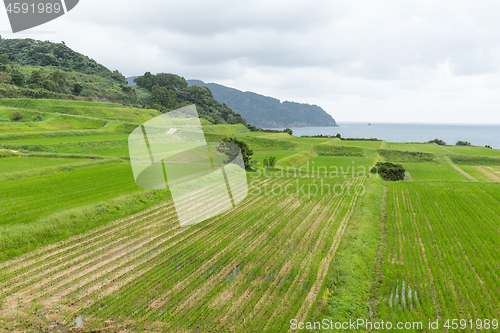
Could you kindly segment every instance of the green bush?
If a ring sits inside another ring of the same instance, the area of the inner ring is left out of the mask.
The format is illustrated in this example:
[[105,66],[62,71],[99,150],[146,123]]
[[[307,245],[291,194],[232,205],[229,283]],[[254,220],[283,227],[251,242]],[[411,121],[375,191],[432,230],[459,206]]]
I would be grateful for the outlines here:
[[13,111],[11,116],[11,120],[14,121],[18,121],[22,119],[22,114],[18,111]]
[[265,158],[263,162],[263,166],[265,167],[274,168],[276,164],[277,160],[276,157],[272,156],[268,157],[270,158]]
[[372,173],[378,173],[384,180],[389,181],[395,181],[404,180],[405,174],[405,170],[403,166],[399,164],[395,164],[388,162],[378,162],[371,170]]

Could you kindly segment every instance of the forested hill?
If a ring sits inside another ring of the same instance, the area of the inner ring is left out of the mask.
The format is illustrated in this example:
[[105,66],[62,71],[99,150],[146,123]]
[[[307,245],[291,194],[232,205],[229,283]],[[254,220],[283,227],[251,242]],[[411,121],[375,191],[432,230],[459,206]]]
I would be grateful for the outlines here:
[[89,57],[74,51],[63,43],[55,43],[47,41],[42,41],[31,39],[5,39],[0,37],[0,54],[7,54],[11,62],[24,66],[38,66],[45,67],[50,66],[63,68],[86,74],[94,74],[103,77],[112,78],[113,72]]
[[268,97],[251,92],[243,92],[236,89],[213,83],[205,83],[199,80],[186,80],[191,85],[198,85],[208,87],[211,91],[215,99],[225,104],[238,113],[249,123],[258,127],[295,127],[318,126],[337,126],[335,120],[319,106],[286,101],[282,103],[277,98]]
[[189,87],[185,79],[175,74],[160,73],[153,76],[150,72],[136,78],[137,86],[130,87],[125,77],[117,70],[112,71],[94,60],[71,49],[62,42],[56,43],[31,39],[3,39],[0,35],[0,98],[68,99],[90,101],[103,101],[119,103],[139,108],[148,108],[166,112],[186,105],[195,104],[201,117],[215,124],[246,124],[245,120],[226,105],[215,100],[208,88],[199,86]]

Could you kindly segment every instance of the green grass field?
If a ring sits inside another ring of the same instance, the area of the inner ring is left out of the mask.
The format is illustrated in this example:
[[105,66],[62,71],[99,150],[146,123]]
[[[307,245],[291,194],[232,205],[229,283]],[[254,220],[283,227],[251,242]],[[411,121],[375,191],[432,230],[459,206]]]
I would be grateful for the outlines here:
[[444,153],[444,150],[440,148],[441,147],[435,144],[421,143],[398,143],[388,142],[385,149],[396,150],[408,151],[415,152],[440,153]]
[[30,157],[18,156],[20,157],[16,157],[2,158],[0,161],[0,173],[14,172],[19,171],[24,171],[34,169],[43,168],[75,163],[76,162],[82,162],[87,160],[79,160],[72,158],[52,158]]
[[500,166],[472,166],[462,165],[459,167],[475,178],[482,182],[500,182]]
[[7,182],[0,187],[0,203],[1,225],[30,223],[54,213],[81,206],[108,200],[126,194],[142,191],[135,183],[130,165],[126,163],[121,164],[100,166],[91,169],[77,170],[65,173],[45,176],[38,178]]
[[473,327],[463,331],[482,331],[478,327],[488,320],[488,331],[492,331],[491,320],[499,315],[500,293],[496,287],[500,276],[498,261],[499,256],[498,237],[500,230],[500,187],[496,186],[459,184],[461,183],[437,184],[398,183],[389,185],[389,201],[387,221],[387,243],[382,273],[384,277],[380,289],[380,315],[383,320],[393,322],[411,320],[428,322],[428,318],[441,317],[443,327],[450,318],[473,318]]
[[500,157],[500,150],[496,149],[491,149],[483,147],[478,147],[458,146],[443,146],[444,149],[452,153],[466,155],[488,156],[493,156]]
[[414,181],[466,181],[468,180],[450,166],[446,164],[428,163],[404,163],[403,165],[410,175],[410,179]]
[[347,140],[343,140],[339,142],[338,141],[337,145],[347,146],[351,146],[365,148],[376,149],[380,149],[383,141],[367,141]]

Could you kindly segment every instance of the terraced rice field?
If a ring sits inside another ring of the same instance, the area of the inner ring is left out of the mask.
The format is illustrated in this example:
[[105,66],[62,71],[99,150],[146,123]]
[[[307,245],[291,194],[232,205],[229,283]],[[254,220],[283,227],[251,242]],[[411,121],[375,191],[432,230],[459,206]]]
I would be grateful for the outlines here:
[[76,163],[85,161],[83,159],[67,158],[58,158],[24,157],[11,157],[7,158],[2,158],[0,165],[0,173],[4,173],[34,169],[44,168],[63,165]]
[[439,146],[435,144],[423,143],[400,143],[388,142],[385,148],[383,149],[397,150],[417,152],[438,153],[444,153],[445,151]]
[[3,183],[0,187],[0,225],[28,223],[57,212],[114,198],[121,195],[142,191],[135,183],[130,166],[126,163],[118,163],[116,164],[97,166],[93,168],[78,170],[57,174],[48,175],[41,177],[16,180]]
[[382,145],[383,141],[363,141],[347,140],[343,140],[339,142],[338,141],[337,145],[347,146],[351,146],[364,148],[375,149],[380,149]]
[[[400,321],[422,320],[425,326],[429,319],[434,320],[439,319],[442,327],[448,319],[466,319],[466,327],[460,331],[467,332],[492,331],[492,320],[500,317],[500,268],[497,263],[500,256],[500,189],[499,185],[446,183],[425,184],[413,183],[398,183],[389,185],[388,228],[388,240],[383,267],[383,281],[381,289],[381,312],[383,320]],[[489,329],[485,325],[489,321]]]
[[[139,330],[144,327],[157,331],[184,332],[199,330],[250,332],[273,331],[286,331],[291,318],[305,319],[310,308],[316,300],[344,231],[357,202],[354,188],[361,189],[365,179],[348,179],[327,183],[346,190],[329,195],[310,195],[299,190],[321,183],[319,179],[299,178],[264,179],[254,178],[247,199],[235,209],[195,225],[180,228],[172,202],[168,202],[148,210],[36,251],[0,265],[0,318],[17,318],[11,325],[31,324],[55,331],[65,329],[73,323],[82,322],[87,329],[100,329],[112,331],[123,329]],[[287,186],[287,194],[280,193]]]
[[458,146],[444,146],[443,148],[448,151],[452,153],[466,155],[490,156],[500,156],[500,150],[496,149],[491,149],[484,147],[478,147]]
[[464,165],[459,167],[468,173],[475,178],[482,182],[500,182],[500,167],[496,166],[468,166]]
[[403,165],[410,175],[410,179],[416,181],[467,181],[467,179],[449,165],[445,164],[429,163],[405,163]]

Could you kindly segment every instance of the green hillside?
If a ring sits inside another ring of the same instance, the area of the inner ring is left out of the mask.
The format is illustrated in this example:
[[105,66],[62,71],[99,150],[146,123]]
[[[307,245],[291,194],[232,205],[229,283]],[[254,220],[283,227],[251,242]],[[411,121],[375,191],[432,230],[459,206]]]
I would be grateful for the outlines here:
[[[55,43],[30,39],[6,39],[0,37],[0,98],[52,99],[109,102],[146,109],[152,109],[165,112],[187,105],[196,104],[201,118],[215,124],[246,124],[242,117],[224,104],[220,103],[214,99],[209,89],[199,86],[189,88],[185,79],[177,75],[161,73],[153,76],[149,71],[143,76],[137,78],[141,84],[133,87],[129,86],[124,76],[117,70],[112,71],[86,56],[72,50],[63,43]],[[85,115],[89,115],[88,110],[84,110]]]

